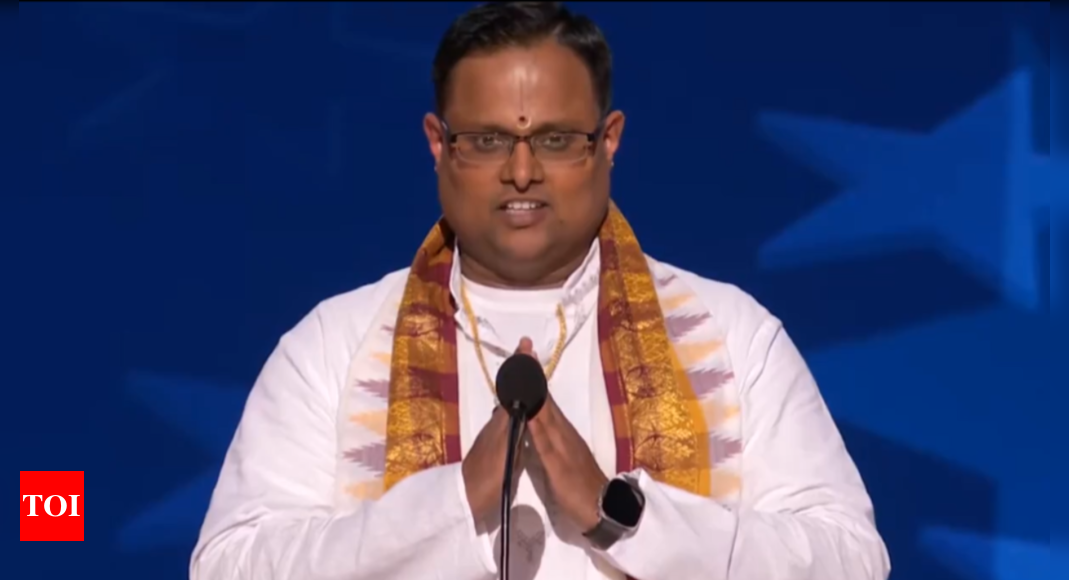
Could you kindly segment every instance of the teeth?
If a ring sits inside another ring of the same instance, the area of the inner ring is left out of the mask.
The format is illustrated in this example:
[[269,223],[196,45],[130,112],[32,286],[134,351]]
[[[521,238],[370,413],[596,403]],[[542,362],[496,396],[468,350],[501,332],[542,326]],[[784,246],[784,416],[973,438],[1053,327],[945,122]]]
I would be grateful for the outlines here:
[[509,202],[506,206],[506,210],[524,211],[539,209],[543,204],[537,202],[519,201],[512,202]]

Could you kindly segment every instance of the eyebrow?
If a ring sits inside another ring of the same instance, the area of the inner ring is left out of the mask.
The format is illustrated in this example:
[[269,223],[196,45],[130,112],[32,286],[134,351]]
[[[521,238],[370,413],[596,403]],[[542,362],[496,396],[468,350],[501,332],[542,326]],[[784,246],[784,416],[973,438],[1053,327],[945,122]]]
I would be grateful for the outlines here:
[[[549,132],[587,132],[580,128],[584,123],[577,123],[558,121],[551,121],[553,122],[535,123],[529,128],[529,132],[533,134]],[[497,123],[490,123],[482,124],[472,123],[470,128],[458,129],[454,132],[460,133],[481,132],[489,132],[507,134],[516,134],[515,128],[509,128]]]

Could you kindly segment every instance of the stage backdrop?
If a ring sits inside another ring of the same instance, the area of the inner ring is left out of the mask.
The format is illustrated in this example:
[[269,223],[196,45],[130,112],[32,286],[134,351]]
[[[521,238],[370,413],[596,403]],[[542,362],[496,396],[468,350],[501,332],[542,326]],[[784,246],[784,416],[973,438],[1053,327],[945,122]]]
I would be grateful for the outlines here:
[[[849,4],[575,4],[601,24],[614,48],[617,104],[629,117],[614,175],[614,195],[655,257],[743,287],[780,316],[807,357],[875,500],[878,521],[900,580],[1040,580],[1050,577],[1048,439],[1051,362],[1049,214],[1066,174],[1050,154],[1049,3],[853,3]],[[14,470],[84,470],[88,500],[84,544],[22,543],[4,578],[182,579],[225,450],[258,370],[280,336],[321,300],[406,266],[437,213],[433,166],[419,123],[431,105],[430,60],[443,29],[470,4],[184,3],[20,4],[18,59],[4,84],[7,168],[1,176],[10,279],[5,277],[7,336],[22,347],[6,370]]]

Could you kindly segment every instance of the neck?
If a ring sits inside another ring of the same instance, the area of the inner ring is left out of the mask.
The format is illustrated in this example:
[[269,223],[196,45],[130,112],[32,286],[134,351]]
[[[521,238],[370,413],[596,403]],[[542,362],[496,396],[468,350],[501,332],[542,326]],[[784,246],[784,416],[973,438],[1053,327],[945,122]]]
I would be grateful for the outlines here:
[[468,254],[461,251],[460,256],[461,273],[473,282],[494,288],[531,290],[557,288],[562,287],[570,276],[580,267],[586,258],[586,253],[579,254],[571,259],[561,266],[547,272],[532,273],[519,268],[511,272],[505,272],[497,271],[474,259]]

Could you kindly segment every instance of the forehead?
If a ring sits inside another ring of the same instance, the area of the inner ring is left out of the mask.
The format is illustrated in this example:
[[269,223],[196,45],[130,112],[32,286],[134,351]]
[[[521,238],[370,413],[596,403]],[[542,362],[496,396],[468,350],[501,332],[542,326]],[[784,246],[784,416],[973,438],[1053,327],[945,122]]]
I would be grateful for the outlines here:
[[533,128],[543,124],[592,124],[597,122],[598,108],[589,70],[577,54],[553,41],[549,41],[530,47],[520,47],[469,56],[460,61],[452,73],[446,114],[451,123],[458,125],[493,125],[514,127],[520,117],[529,118]]

